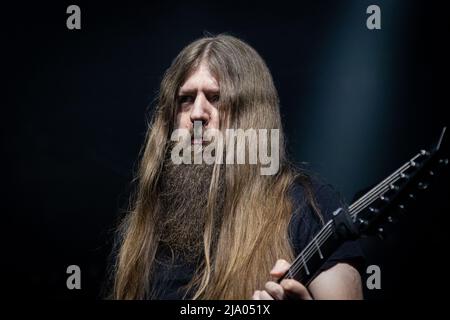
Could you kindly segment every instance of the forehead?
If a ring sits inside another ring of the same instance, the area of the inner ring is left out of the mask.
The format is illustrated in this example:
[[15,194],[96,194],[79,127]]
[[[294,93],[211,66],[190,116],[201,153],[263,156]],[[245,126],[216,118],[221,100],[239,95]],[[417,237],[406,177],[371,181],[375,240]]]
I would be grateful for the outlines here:
[[217,79],[210,71],[208,66],[205,62],[201,62],[198,67],[197,67],[190,72],[184,82],[181,86],[179,91],[182,92],[190,91],[207,90],[211,91],[212,90],[219,91],[219,83]]

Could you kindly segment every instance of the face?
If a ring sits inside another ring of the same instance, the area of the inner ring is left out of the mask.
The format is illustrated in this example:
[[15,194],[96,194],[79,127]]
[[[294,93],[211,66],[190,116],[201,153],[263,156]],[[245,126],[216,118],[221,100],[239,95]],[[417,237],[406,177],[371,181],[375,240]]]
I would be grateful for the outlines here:
[[[201,121],[203,125],[203,129],[219,129],[219,117],[218,104],[220,91],[217,79],[211,74],[207,65],[205,62],[201,62],[197,68],[191,72],[186,80],[179,89],[178,94],[178,98],[179,104],[176,119],[176,128],[193,130],[194,121]],[[202,141],[193,141],[193,143],[202,143]]]

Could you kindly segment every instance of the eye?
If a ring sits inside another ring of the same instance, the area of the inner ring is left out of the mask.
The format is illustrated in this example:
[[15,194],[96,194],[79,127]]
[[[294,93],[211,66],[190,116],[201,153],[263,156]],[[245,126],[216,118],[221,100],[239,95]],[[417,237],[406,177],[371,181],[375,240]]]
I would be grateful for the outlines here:
[[189,95],[180,95],[178,98],[180,104],[189,103],[193,101],[193,97]]
[[213,103],[218,102],[220,97],[219,95],[213,95],[212,97],[211,95],[210,102]]

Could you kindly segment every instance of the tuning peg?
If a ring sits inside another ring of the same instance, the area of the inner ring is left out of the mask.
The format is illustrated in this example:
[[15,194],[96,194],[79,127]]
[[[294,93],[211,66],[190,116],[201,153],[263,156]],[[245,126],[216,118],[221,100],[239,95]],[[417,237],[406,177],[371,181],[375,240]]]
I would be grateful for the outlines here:
[[448,160],[446,157],[445,159],[441,159],[439,160],[439,164],[443,165],[447,165],[448,164]]
[[408,197],[413,200],[415,200],[415,195],[412,193],[410,193],[409,195],[408,193]]
[[403,179],[408,179],[409,177],[410,176],[402,172],[400,175],[400,178]]
[[391,190],[397,190],[400,188],[398,186],[392,183],[389,185],[389,186]]
[[403,204],[399,204],[397,207],[397,211],[395,212],[397,212],[401,215],[405,215],[406,213],[406,206]]
[[418,185],[418,189],[420,190],[424,190],[428,188],[428,183],[423,182],[419,182]]
[[387,219],[387,220],[389,223],[393,223],[394,221],[393,217],[392,216],[388,216]]
[[362,227],[366,228],[369,224],[367,220],[360,218],[359,217],[358,222]]
[[380,240],[384,240],[385,238],[384,229],[381,227],[380,226],[377,230],[376,235]]
[[431,170],[429,170],[429,174],[430,176],[434,176],[434,172]]

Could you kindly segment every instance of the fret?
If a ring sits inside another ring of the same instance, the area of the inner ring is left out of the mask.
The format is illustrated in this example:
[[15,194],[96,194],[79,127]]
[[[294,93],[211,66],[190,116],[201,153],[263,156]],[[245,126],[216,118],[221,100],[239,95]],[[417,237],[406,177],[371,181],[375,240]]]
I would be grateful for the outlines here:
[[[398,200],[415,194],[407,188],[413,186],[419,190],[428,188],[428,181],[421,181],[420,174],[426,172],[428,176],[434,176],[435,172],[431,160],[437,160],[437,148],[431,153],[423,150],[370,190],[347,208],[350,217],[355,224],[356,232],[349,224],[348,217],[344,216],[332,219],[325,224],[294,260],[285,275],[278,280],[279,283],[285,277],[293,278],[307,286],[314,278],[316,273],[324,262],[347,238],[351,239],[356,236],[363,234],[371,235],[382,228],[380,219],[386,219],[389,224],[395,219],[390,215],[386,215],[386,211],[393,208],[399,208],[404,210],[405,205]],[[448,164],[448,159],[439,159],[439,163]],[[347,209],[342,207],[334,212]],[[342,231],[344,226],[349,232]],[[445,131],[444,128],[441,139]]]
[[331,219],[329,222],[325,224],[322,228],[312,240],[293,261],[289,269],[284,276],[277,281],[280,282],[285,278],[292,278],[306,285],[308,285],[312,280],[316,270],[322,265],[325,259],[339,246],[339,241],[334,236],[334,225]]
[[324,226],[313,239],[292,262],[291,266],[285,276],[279,279],[279,283],[284,278],[293,278],[302,281],[308,282],[313,275],[312,271],[314,270],[322,263],[326,256],[329,256],[329,252],[323,252],[322,246],[334,235],[333,226],[330,220],[330,222],[324,225]]
[[310,273],[305,260],[303,255],[301,255],[303,264],[304,267],[307,275],[308,275],[309,277]]
[[[400,180],[410,176],[405,174],[405,172],[412,168],[411,163],[412,160],[405,164],[383,181],[367,193],[371,195],[368,197],[364,196],[359,199],[355,202],[349,207],[349,211],[352,218],[355,218],[357,214],[362,211],[378,199],[385,201],[390,200],[390,196],[386,197],[385,194],[394,191],[398,191],[398,187],[394,184]],[[418,154],[413,158],[414,160],[421,156],[421,154]]]
[[314,236],[313,240],[316,247],[316,249],[319,254],[320,259],[323,260],[324,258],[322,253],[320,247],[317,242],[317,238],[315,237]]
[[[386,186],[390,186],[389,185],[392,181],[397,182],[398,178],[403,178],[408,177],[410,176],[404,172],[408,171],[410,169],[414,169],[414,167],[410,164],[413,163],[415,164],[413,165],[417,165],[416,161],[419,157],[423,157],[424,155],[422,153],[418,153],[417,155],[413,157],[410,161],[407,162],[395,172],[388,177],[367,193],[370,194],[374,194],[378,196],[378,197],[383,193],[386,191]],[[359,205],[364,197],[362,197],[359,199],[350,206],[351,209],[355,208],[354,207]],[[372,197],[375,198],[377,197]]]
[[[368,207],[377,200],[380,199],[387,203],[391,200],[392,193],[396,193],[399,189],[401,185],[407,182],[423,163],[425,159],[430,154],[426,151],[422,151],[415,155],[411,160],[407,162],[401,167],[367,193],[367,194],[359,199],[349,207],[349,211],[352,218],[355,219],[357,215]],[[400,182],[400,186],[396,184]]]

